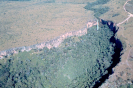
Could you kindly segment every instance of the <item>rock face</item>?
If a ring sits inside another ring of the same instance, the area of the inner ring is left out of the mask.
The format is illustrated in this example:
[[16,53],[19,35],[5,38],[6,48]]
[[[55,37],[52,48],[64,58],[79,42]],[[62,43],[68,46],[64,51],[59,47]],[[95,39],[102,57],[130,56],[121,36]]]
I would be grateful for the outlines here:
[[[58,47],[64,39],[65,39],[72,36],[81,36],[87,34],[87,28],[83,28],[83,29],[76,31],[69,32],[62,35],[50,41],[41,43],[39,44],[28,46],[26,46],[15,48],[10,49],[3,51],[0,52],[0,59],[3,59],[1,58],[6,57],[10,55],[15,54],[19,52],[22,52],[27,51],[27,52],[33,49],[43,49],[44,47],[48,47],[46,48],[51,49],[53,47]],[[94,26],[92,25],[96,25],[96,21],[94,19],[93,21],[89,21],[87,25],[88,28]]]
[[[66,33],[50,41],[41,43],[39,44],[29,46],[25,46],[16,48],[14,48],[3,51],[0,52],[0,59],[1,59],[6,56],[6,57],[10,55],[15,54],[19,52],[22,52],[27,51],[27,52],[33,49],[43,49],[44,47],[48,47],[46,48],[51,49],[53,47],[58,47],[64,39],[65,39],[72,36],[81,36],[87,34],[87,29],[88,28],[92,27],[93,25],[97,25],[97,24],[96,20],[92,20],[87,23],[87,27],[77,31],[74,31]],[[100,19],[100,23],[103,24],[107,24],[111,30],[115,33],[117,32],[115,25],[112,21],[106,21],[102,19]]]
[[[54,40],[52,40],[47,43],[45,43],[38,45],[39,50],[36,50],[39,52],[21,52],[16,55],[10,56],[12,57],[8,57],[6,65],[2,62],[6,61],[2,59],[0,63],[2,64],[0,72],[2,74],[0,81],[4,79],[2,78],[5,74],[10,74],[8,77],[7,75],[5,79],[9,80],[7,81],[2,82],[0,86],[3,88],[9,87],[13,85],[16,87],[19,86],[24,87],[22,86],[34,87],[39,88],[37,87],[43,88],[41,87],[49,88],[47,87],[56,88],[91,88],[95,85],[96,85],[99,79],[103,76],[108,73],[107,69],[109,68],[112,63],[112,55],[114,54],[114,50],[115,46],[114,43],[110,42],[110,37],[111,39],[114,35],[114,34],[109,28],[106,23],[106,25],[99,25],[99,30],[96,29],[96,26],[91,27],[86,30],[81,30],[67,33],[59,37]],[[37,46],[32,46],[28,47],[23,47],[23,50],[28,50],[33,49]],[[62,42],[60,46],[59,48],[58,46],[58,45],[61,41]],[[45,46],[43,46],[43,45],[47,46],[41,50],[40,49]],[[57,46],[58,48],[50,48],[52,47],[56,47]],[[70,37],[71,35],[72,36],[75,35],[74,37]],[[93,88],[97,88],[99,87],[95,87]],[[64,41],[62,40],[65,39]]]

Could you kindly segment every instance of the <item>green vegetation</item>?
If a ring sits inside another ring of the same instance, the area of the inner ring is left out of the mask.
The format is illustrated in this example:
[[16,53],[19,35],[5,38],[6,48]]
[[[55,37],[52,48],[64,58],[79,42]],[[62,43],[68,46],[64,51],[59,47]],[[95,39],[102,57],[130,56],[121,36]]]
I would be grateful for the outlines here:
[[115,14],[111,17],[115,17],[121,14],[117,13]]
[[[103,4],[105,4],[111,0],[98,0],[96,1],[91,3],[87,2],[89,3],[84,7],[85,9],[94,11],[94,16],[98,18],[99,18],[99,16],[105,13],[109,10],[109,7],[105,7],[101,6]],[[95,5],[100,5],[98,8],[94,8],[94,6],[97,6]]]
[[21,52],[15,55],[0,60],[0,87],[5,88],[35,88],[80,88],[91,87],[104,75],[108,73],[106,69],[110,66],[112,62],[111,63],[112,56],[114,53],[114,44],[110,42],[110,38],[113,36],[113,32],[105,25],[99,25],[99,30],[97,30],[95,26],[89,29],[87,34],[79,37],[74,36],[74,37],[67,38],[58,48],[53,48],[49,50],[49,49],[45,48],[41,50],[32,50],[29,52]]

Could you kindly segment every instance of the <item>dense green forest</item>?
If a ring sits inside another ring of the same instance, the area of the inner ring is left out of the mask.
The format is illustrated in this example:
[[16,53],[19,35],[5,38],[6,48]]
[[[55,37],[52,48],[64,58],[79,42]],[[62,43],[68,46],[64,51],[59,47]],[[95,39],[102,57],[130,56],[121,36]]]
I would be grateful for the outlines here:
[[98,80],[104,75],[108,73],[107,68],[111,65],[112,61],[111,62],[113,53],[114,55],[114,50],[115,44],[111,43],[109,39],[115,34],[109,29],[107,25],[100,25],[98,31],[96,27],[97,26],[94,26],[88,29],[88,33],[85,35],[79,37],[75,36],[65,39],[63,43],[57,48],[53,48],[49,49],[45,47],[44,49],[36,50],[32,50],[28,52],[21,52],[15,55],[9,56],[11,57],[6,57],[0,60],[0,87],[5,88],[57,88],[84,88],[93,87]]
[[[94,11],[94,15],[97,19],[98,18],[103,14],[106,13],[109,9],[109,7],[101,6],[104,4],[105,4],[111,0],[97,0],[94,2],[90,2],[92,3],[88,2],[87,4],[84,8],[88,10],[90,10]],[[96,9],[95,6],[96,6],[98,5],[98,7]]]

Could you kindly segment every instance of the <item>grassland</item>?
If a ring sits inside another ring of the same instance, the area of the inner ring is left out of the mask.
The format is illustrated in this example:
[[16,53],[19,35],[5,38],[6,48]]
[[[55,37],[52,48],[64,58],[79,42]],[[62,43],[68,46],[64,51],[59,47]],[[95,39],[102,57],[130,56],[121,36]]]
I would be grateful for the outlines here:
[[47,41],[56,37],[67,32],[68,32],[81,29],[84,28],[89,20],[94,19],[93,13],[92,11],[86,11],[83,7],[86,5],[84,4],[69,4],[51,3],[47,3],[39,2],[41,3],[35,2],[2,2],[0,5],[2,7],[0,11],[1,11],[0,22],[0,51],[7,49],[16,47],[27,46],[43,42]]
[[[133,72],[132,61],[129,61],[129,55],[131,50],[133,46],[133,39],[132,41],[133,29],[132,31],[133,25],[132,26],[133,20],[133,18],[131,17],[128,21],[120,25],[119,24],[119,29],[117,33],[117,36],[120,40],[121,38],[122,44],[123,42],[124,48],[123,46],[124,50],[123,53],[121,57],[121,61],[114,69],[114,74],[110,76],[106,83],[100,88],[119,88],[121,84],[122,85],[126,84],[124,88],[127,88],[125,87],[129,84],[132,84],[133,83],[132,79],[133,81],[133,74],[132,74]],[[109,6],[110,10],[106,13],[104,15],[100,16],[100,18],[111,20],[117,24],[118,23],[123,21],[128,17],[128,13],[124,11],[123,6],[125,4],[126,0],[121,1],[119,0],[112,0],[106,4],[105,5],[105,6]],[[133,2],[133,0],[131,0],[131,2],[127,4],[126,8],[129,12],[132,7],[129,8],[128,6]],[[112,16],[115,14],[120,14],[116,16]],[[130,13],[132,13],[131,11]]]

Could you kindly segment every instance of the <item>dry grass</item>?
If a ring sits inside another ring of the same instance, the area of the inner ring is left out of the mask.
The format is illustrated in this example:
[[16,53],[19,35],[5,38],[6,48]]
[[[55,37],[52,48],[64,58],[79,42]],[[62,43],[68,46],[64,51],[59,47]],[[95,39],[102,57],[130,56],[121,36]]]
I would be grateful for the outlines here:
[[86,5],[84,4],[67,4],[51,3],[45,4],[47,3],[38,3],[36,4],[35,2],[29,3],[21,2],[4,2],[0,4],[0,7],[2,7],[0,11],[1,14],[0,19],[0,51],[14,47],[27,46],[43,42],[54,38],[66,32],[82,29],[82,28],[86,27],[87,22],[91,19],[94,19],[93,15],[93,12],[85,10],[83,7]]
[[[125,83],[126,85],[126,83],[130,83],[133,79],[133,64],[132,66],[133,61],[128,61],[131,59],[130,56],[131,54],[129,53],[133,52],[131,49],[132,47],[133,49],[133,24],[132,26],[133,21],[133,17],[132,17],[128,20],[129,21],[124,23],[120,25],[119,26],[119,31],[117,33],[117,37],[122,40],[122,43],[124,43],[124,48],[123,53],[124,53],[121,57],[121,61],[114,69],[114,73],[113,75],[109,77],[108,81],[106,81],[106,83],[101,87],[104,88],[117,88],[117,86],[118,86]],[[105,4],[111,8],[108,12],[101,16],[101,18],[114,21],[116,24],[123,21],[128,17],[128,13],[124,11],[123,6],[126,1],[127,0],[113,0],[111,1],[107,4]],[[113,14],[117,14],[115,13],[120,14],[120,15],[113,17],[112,16]],[[131,6],[129,9],[129,7],[127,8],[126,6],[127,11],[130,11]],[[122,80],[119,80],[120,79]]]

